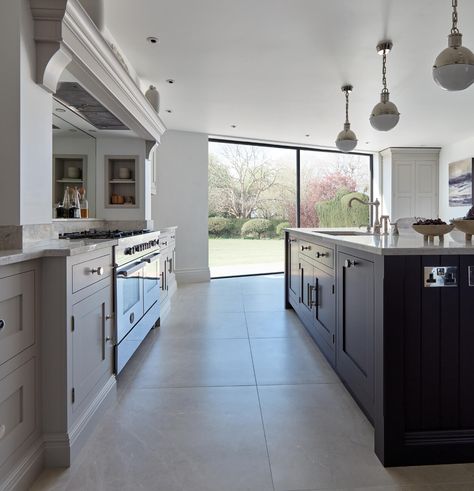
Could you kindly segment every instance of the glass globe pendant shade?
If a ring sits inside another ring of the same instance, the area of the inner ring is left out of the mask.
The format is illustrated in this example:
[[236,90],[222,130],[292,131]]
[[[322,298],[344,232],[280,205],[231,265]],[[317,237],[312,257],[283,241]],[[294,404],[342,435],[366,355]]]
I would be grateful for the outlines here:
[[450,91],[457,91],[467,89],[474,81],[474,54],[467,48],[462,46],[462,34],[458,33],[453,33],[448,36],[449,42],[449,46],[439,54],[435,61],[433,68],[433,77],[435,81],[442,89]]
[[381,97],[381,101],[375,105],[369,118],[371,126],[378,131],[388,131],[394,128],[398,123],[400,118],[400,114],[395,104],[389,101],[389,92],[382,92]]
[[350,128],[350,124],[345,122],[344,126],[344,130],[339,133],[336,140],[335,144],[339,150],[345,153],[352,151],[356,146],[358,141],[356,136],[354,132]]

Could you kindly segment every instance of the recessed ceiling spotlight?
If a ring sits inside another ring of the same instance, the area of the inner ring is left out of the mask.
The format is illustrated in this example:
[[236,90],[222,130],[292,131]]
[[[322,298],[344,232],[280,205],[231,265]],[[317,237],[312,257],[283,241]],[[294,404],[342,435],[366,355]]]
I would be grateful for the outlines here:
[[170,109],[169,109],[164,110],[168,113],[172,113],[173,111]]
[[173,79],[168,79],[165,81],[169,84],[174,84],[175,82],[175,80]]
[[232,123],[231,128],[235,128],[238,126],[234,124],[233,125]]
[[151,36],[146,38],[147,42],[153,45],[155,45],[159,43],[159,39],[157,37]]
[[66,112],[66,110],[62,108],[56,108],[55,110],[56,112],[60,112],[62,113]]
[[306,134],[305,137],[310,137],[310,134]]

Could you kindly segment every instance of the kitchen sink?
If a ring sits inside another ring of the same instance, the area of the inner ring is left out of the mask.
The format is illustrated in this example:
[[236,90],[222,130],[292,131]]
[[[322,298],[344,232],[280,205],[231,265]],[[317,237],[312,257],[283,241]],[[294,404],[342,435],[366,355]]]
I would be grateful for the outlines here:
[[313,232],[317,233],[330,235],[335,236],[371,236],[374,234],[370,232],[354,231],[325,231],[313,230]]

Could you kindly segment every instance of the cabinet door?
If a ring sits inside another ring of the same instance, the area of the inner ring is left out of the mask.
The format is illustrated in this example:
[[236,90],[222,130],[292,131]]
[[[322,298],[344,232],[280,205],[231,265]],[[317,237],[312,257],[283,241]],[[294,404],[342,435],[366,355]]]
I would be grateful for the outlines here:
[[414,161],[402,161],[393,165],[394,179],[394,190],[392,215],[392,220],[405,217],[411,217],[415,216],[415,184],[416,176],[415,169],[416,169]]
[[314,270],[314,266],[302,258],[300,258],[301,270],[300,268],[301,290],[301,304],[304,310],[314,316],[314,311],[315,299],[314,300],[315,293],[315,285]]
[[35,311],[35,271],[29,271],[0,279],[0,365],[20,352],[35,342],[35,322],[36,318]]
[[298,240],[295,238],[290,236],[288,240],[288,282],[289,294],[295,301],[299,302],[301,301],[300,294],[300,265],[299,261]]
[[88,396],[103,376],[108,373],[112,375],[113,371],[112,362],[112,344],[106,339],[111,337],[112,323],[108,318],[112,311],[111,287],[107,287],[72,306],[73,319],[72,342],[72,366],[73,400],[73,411],[80,406],[81,402]]
[[335,340],[335,283],[333,275],[318,268],[314,268],[315,280],[315,307],[316,329],[325,342],[333,349]]
[[366,260],[340,252],[338,256],[338,302],[339,308],[337,342],[337,371],[347,384],[358,401],[371,418],[373,414],[374,396],[374,273],[374,264]]
[[168,296],[168,259],[167,250],[161,251],[160,264],[160,274],[161,284],[160,303],[164,302]]
[[416,161],[416,182],[415,211],[415,216],[426,217],[434,217],[438,216],[438,171],[437,162],[429,161]]

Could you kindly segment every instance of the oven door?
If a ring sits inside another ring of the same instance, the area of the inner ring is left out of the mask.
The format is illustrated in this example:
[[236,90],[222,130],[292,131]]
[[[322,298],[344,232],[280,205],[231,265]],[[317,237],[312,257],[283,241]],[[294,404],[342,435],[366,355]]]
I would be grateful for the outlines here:
[[124,267],[117,270],[116,275],[116,317],[117,333],[116,342],[119,343],[141,318],[144,314],[143,305],[143,274],[145,263],[139,262]]
[[143,283],[144,287],[144,312],[147,312],[155,303],[159,301],[160,291],[160,253],[157,252],[143,259],[145,266],[143,271],[144,275],[144,279]]

